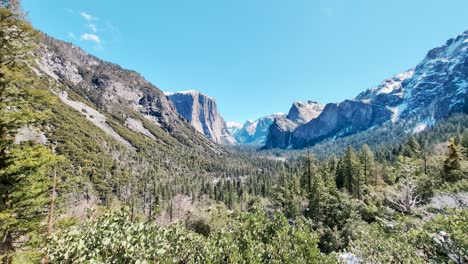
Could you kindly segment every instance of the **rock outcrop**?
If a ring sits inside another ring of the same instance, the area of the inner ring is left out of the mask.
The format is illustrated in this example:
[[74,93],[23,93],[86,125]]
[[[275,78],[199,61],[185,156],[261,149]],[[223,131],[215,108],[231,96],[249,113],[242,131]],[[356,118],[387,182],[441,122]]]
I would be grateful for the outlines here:
[[293,104],[289,111],[288,115],[275,119],[274,123],[270,127],[265,146],[267,148],[291,148],[293,147],[292,143],[293,133],[297,127],[306,123],[320,115],[324,108],[324,105],[313,101],[304,102],[298,101],[293,103]]
[[172,93],[165,93],[175,107],[178,113],[184,117],[195,129],[197,131],[203,134],[213,141],[219,144],[236,144],[236,141],[229,131],[225,121],[218,112],[216,101],[212,98],[194,90],[184,91]]
[[[152,84],[144,79],[141,75],[134,71],[124,69],[117,65],[101,60],[70,44],[44,35],[41,48],[37,51],[37,67],[36,72],[41,75],[45,75],[59,86],[71,90],[92,103],[94,108],[102,115],[114,116],[127,121],[129,116],[136,114],[151,121],[184,144],[201,146],[212,149],[218,149],[217,146],[196,133],[190,124],[185,121],[162,91]],[[130,129],[135,130],[135,123],[123,121]],[[147,132],[140,129],[139,131],[153,139]],[[112,134],[115,139],[117,135]],[[60,98],[65,101],[64,97]]]
[[306,123],[315,118],[323,111],[324,107],[323,105],[317,102],[311,101],[306,102],[298,101],[294,102],[286,118],[299,125]]

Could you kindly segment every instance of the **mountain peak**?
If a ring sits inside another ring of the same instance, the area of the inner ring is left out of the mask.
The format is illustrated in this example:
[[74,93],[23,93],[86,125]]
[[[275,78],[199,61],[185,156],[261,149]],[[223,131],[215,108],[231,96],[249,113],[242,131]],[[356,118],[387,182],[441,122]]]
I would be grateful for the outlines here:
[[305,102],[301,101],[297,101],[293,103],[291,108],[286,118],[298,124],[302,124],[306,123],[320,114],[324,107],[324,105],[314,101],[310,101]]
[[209,96],[206,95],[199,91],[195,90],[185,90],[183,91],[169,92],[165,92],[163,93],[167,96],[171,96],[179,94],[180,95],[198,96],[202,96],[208,98],[212,100],[215,100]]
[[229,129],[224,120],[218,112],[216,101],[212,98],[201,93],[195,90],[186,90],[188,91],[170,92],[165,92],[166,95],[175,107],[178,113],[182,116],[199,132],[209,138],[213,141],[220,144],[235,144],[236,142],[229,131]]

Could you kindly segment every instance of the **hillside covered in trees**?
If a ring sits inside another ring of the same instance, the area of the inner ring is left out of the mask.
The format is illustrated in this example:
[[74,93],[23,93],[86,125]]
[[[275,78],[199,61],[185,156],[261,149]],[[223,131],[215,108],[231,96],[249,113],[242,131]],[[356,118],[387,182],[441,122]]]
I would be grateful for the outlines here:
[[[79,69],[85,77],[81,84],[67,81],[63,76],[52,77],[44,71],[42,59],[46,50],[62,56],[74,50],[71,45],[57,41],[33,29],[14,1],[1,0],[0,12],[0,262],[5,263],[468,263],[468,106],[461,112],[453,113],[424,130],[413,134],[414,120],[396,124],[391,123],[346,137],[331,139],[301,150],[259,150],[240,147],[221,147],[208,140],[194,130],[177,114],[164,95],[131,72],[93,58],[99,65]],[[123,82],[130,79],[140,84],[147,97],[140,103],[148,108],[116,107],[103,99],[106,82]],[[76,55],[79,61],[90,57]]]

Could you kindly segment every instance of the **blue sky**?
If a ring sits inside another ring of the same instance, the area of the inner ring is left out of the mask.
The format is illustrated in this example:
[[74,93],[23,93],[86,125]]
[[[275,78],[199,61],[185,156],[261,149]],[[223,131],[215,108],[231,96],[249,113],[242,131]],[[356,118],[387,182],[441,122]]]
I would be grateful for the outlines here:
[[387,1],[365,0],[186,0],[138,0],[128,1],[92,0],[23,0],[23,6],[34,26],[54,37],[71,42],[99,57],[140,73],[163,91],[198,90],[216,99],[221,113],[227,121],[244,121],[277,112],[287,112],[292,102],[298,100],[314,100],[325,103],[336,102],[353,97],[361,91],[377,84],[384,79],[415,66],[431,48],[442,45],[448,39],[468,29],[468,0],[397,0]]

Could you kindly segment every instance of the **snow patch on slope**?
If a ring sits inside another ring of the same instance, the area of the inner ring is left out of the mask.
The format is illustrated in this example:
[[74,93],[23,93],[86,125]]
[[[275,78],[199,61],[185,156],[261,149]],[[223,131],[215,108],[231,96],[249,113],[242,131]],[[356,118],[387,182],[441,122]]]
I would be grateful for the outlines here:
[[410,70],[411,71],[404,72],[396,75],[392,78],[384,80],[384,82],[377,88],[376,95],[381,94],[387,94],[391,93],[397,89],[399,89],[403,86],[401,85],[403,81],[409,78],[413,75],[414,71]]
[[427,124],[423,123],[419,123],[413,130],[413,134],[415,134],[419,133],[423,131],[427,128]]

